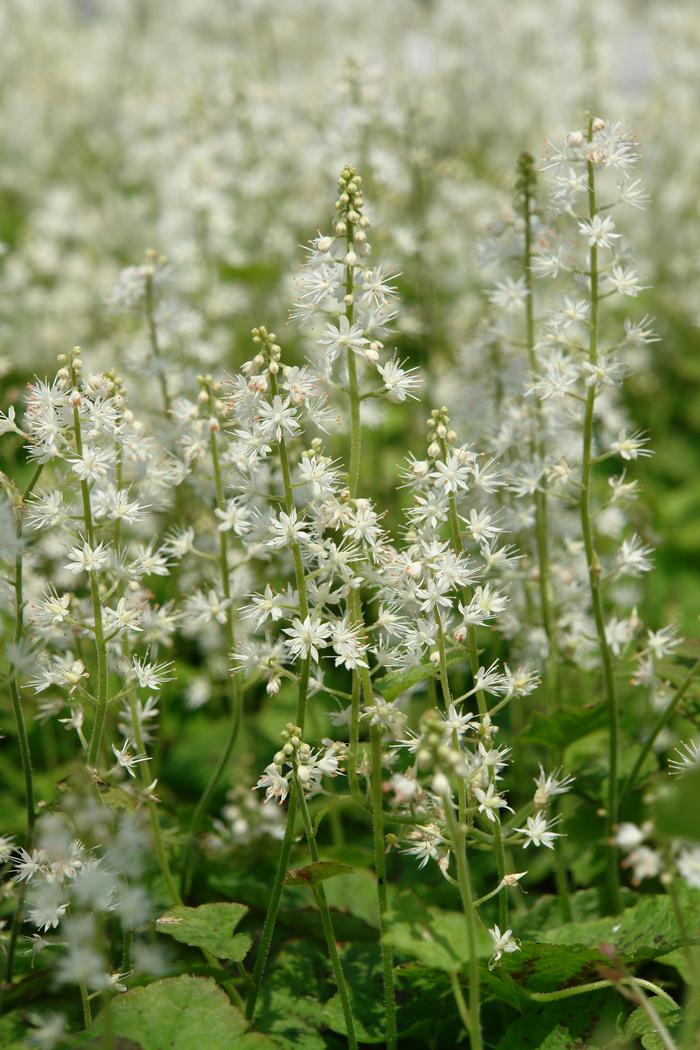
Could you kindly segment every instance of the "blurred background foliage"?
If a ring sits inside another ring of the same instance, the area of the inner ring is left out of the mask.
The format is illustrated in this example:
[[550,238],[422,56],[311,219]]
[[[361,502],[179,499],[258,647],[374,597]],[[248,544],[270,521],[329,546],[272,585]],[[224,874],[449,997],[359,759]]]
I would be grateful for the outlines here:
[[[170,257],[172,299],[162,308],[167,350],[199,371],[228,369],[248,357],[251,325],[268,322],[289,344],[295,337],[285,324],[291,275],[304,254],[300,246],[315,230],[328,228],[336,171],[348,159],[363,172],[377,258],[391,259],[402,296],[398,351],[426,369],[432,397],[460,405],[460,362],[478,326],[485,302],[475,246],[512,195],[514,161],[523,148],[540,157],[544,141],[582,123],[587,109],[628,122],[644,144],[643,172],[652,200],[628,231],[648,288],[634,308],[655,317],[662,340],[627,383],[628,406],[638,426],[650,432],[656,456],[637,465],[649,501],[649,524],[658,537],[657,571],[648,578],[649,622],[674,618],[684,633],[696,634],[700,577],[700,365],[696,287],[700,270],[698,188],[700,165],[700,8],[691,0],[609,0],[593,9],[574,0],[515,0],[504,6],[485,0],[405,0],[401,3],[253,0],[235,4],[203,0],[7,0],[0,11],[3,58],[0,80],[0,363],[3,405],[15,399],[29,375],[50,373],[56,354],[80,342],[94,367],[116,363],[136,386],[145,335],[140,318],[118,319],[105,304],[121,267],[139,263],[152,245]],[[424,409],[412,408],[378,418],[371,448],[377,497],[388,501],[397,462],[409,442],[420,449]]]

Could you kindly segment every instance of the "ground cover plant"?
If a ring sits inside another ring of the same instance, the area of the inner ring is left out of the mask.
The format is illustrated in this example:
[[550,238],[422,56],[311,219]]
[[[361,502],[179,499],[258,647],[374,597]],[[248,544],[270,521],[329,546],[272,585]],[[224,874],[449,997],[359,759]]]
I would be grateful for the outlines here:
[[[528,82],[501,125],[481,113],[452,156],[447,145],[455,112],[487,75],[477,64],[471,81],[458,77],[461,5],[436,5],[434,33],[456,65],[410,68],[434,101],[424,107],[353,60],[311,125],[300,114],[299,36],[307,24],[331,40],[349,13],[328,24],[320,5],[266,27],[275,4],[181,6],[158,40],[150,10],[128,4],[77,6],[46,30],[45,83],[73,88],[65,41],[90,41],[94,106],[114,106],[107,91],[139,42],[146,48],[143,82],[111,126],[72,101],[24,187],[9,159],[4,177],[2,492],[3,639],[0,1046],[214,1049],[283,1047],[695,1048],[700,1030],[700,746],[696,575],[653,549],[673,480],[654,473],[652,448],[669,439],[681,464],[677,500],[692,508],[693,480],[682,473],[693,430],[653,432],[672,369],[657,363],[695,309],[677,260],[694,249],[689,157],[677,158],[678,193],[662,197],[659,155],[674,136],[654,122],[648,163],[627,114],[637,105],[608,89],[591,56],[610,43],[603,26],[586,21],[576,46],[582,79],[566,84],[552,128],[545,84]],[[201,78],[171,123],[153,55],[177,42],[191,46],[183,65]],[[525,2],[496,39],[511,44],[536,29],[543,62],[575,15],[566,5],[549,21]],[[684,66],[640,89],[659,109],[688,95]],[[58,138],[94,168],[91,178],[58,161]],[[513,92],[523,58],[507,53],[498,82]],[[681,4],[666,16],[678,42],[693,20]],[[477,4],[474,30],[488,40],[498,17]],[[273,65],[244,76],[256,42]],[[19,45],[45,8],[19,16]],[[2,112],[23,112],[8,77]],[[397,30],[391,15],[378,12],[384,42]],[[123,140],[124,160],[110,172],[110,152]]]

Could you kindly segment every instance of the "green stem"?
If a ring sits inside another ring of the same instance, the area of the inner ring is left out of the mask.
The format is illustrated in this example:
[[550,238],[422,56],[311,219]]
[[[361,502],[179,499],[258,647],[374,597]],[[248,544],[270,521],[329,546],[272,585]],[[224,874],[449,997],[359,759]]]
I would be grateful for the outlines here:
[[[322,882],[312,885],[315,900],[320,914],[330,959],[345,1021],[348,1044],[353,1050],[357,1050],[357,1039],[347,984],[345,980],[339,955],[331,916]],[[320,857],[303,791],[298,784],[296,788],[301,813],[312,861],[316,863],[320,861]]]
[[145,308],[150,347],[156,365],[158,380],[161,390],[163,405],[166,416],[170,414],[172,402],[169,393],[166,378],[162,366],[162,361],[155,318],[155,303],[153,273],[148,273],[145,282]]
[[275,877],[264,923],[260,945],[257,953],[246,1004],[245,1014],[248,1021],[252,1021],[270,950],[278,913],[285,877],[287,873],[294,836],[294,828],[297,804],[297,793],[296,784],[292,784],[286,818],[285,832],[280,853]]
[[[444,706],[446,712],[452,702],[447,662],[444,632],[439,611],[436,605],[434,613],[437,629],[439,664],[439,669]],[[459,787],[459,819],[461,824],[466,823],[466,807],[467,803],[466,792],[466,784],[460,778]],[[452,743],[455,750],[460,751],[460,744],[457,731],[453,729],[452,738]]]
[[[351,440],[349,474],[349,492],[351,500],[356,498],[359,482],[361,459],[361,421],[359,388],[355,355],[352,349],[348,347],[346,357],[350,406]],[[354,270],[352,265],[346,265],[345,273],[346,295],[346,315],[349,325],[352,326],[354,317]],[[349,220],[347,226],[347,252],[353,251],[354,239],[354,226]]]
[[658,1035],[665,1050],[678,1050],[674,1041],[653,1004],[647,997],[643,991],[642,982],[635,982],[631,985],[634,998],[646,1015],[652,1026]]
[[[32,851],[36,818],[36,812],[31,753],[21,697],[17,665],[12,661],[9,683],[25,787],[25,805],[26,815],[25,848],[28,852]],[[15,594],[15,610],[14,643],[16,653],[20,651],[24,637],[23,536],[23,518],[26,502],[37,483],[43,469],[43,464],[39,464],[35,470],[27,487],[19,499],[16,508],[15,543],[16,541],[14,586]],[[10,984],[13,974],[15,953],[25,895],[22,889],[14,914],[6,963],[6,982]]]
[[356,668],[352,673],[352,691],[348,759],[348,776],[352,794],[358,801],[365,802],[360,789],[357,774],[360,720],[360,709],[361,687],[359,672]]
[[[239,732],[242,720],[242,697],[238,688],[237,677],[233,674],[231,684],[230,723],[224,748],[191,817],[183,865],[181,884],[183,895],[188,895],[193,875],[197,833],[222,776],[229,763]],[[219,531],[219,568],[223,595],[227,603],[224,628],[227,653],[230,658],[235,646],[235,626],[228,551],[228,531]],[[213,467],[216,509],[224,510],[225,498],[218,445],[215,431],[210,431],[210,451]],[[208,388],[211,416],[215,416],[215,406],[212,391]]]
[[[546,710],[550,712],[561,705],[558,637],[552,599],[551,570],[549,556],[549,535],[548,502],[546,489],[538,487],[535,493],[535,526],[538,566],[538,582],[542,623],[548,641],[548,649],[544,680],[546,703]],[[534,284],[532,272],[532,228],[533,202],[532,187],[526,176],[523,197],[524,240],[523,271],[527,294],[525,300],[525,342],[530,370],[535,374],[538,367],[536,349],[534,305]],[[566,865],[563,850],[563,840],[555,845],[555,879],[564,922],[571,921],[572,916]],[[543,460],[545,449],[545,427],[541,403],[535,398],[532,450]]]
[[[372,726],[370,731],[372,764],[371,791],[372,817],[374,856],[378,895],[380,942],[382,959],[386,1025],[386,1042],[387,1050],[395,1050],[397,1042],[396,1012],[393,961],[393,950],[386,939],[387,929],[386,924],[387,900],[386,873],[386,862],[383,821],[382,763],[381,750],[381,732],[377,726]],[[367,671],[363,674],[363,688],[368,689],[364,677],[370,679]]]
[[[503,880],[506,874],[506,859],[501,828],[498,818],[496,818],[494,829],[494,841],[499,881]],[[508,889],[505,885],[498,898],[498,904],[499,924],[502,929],[507,929],[509,920],[508,893]]]
[[[257,954],[246,1005],[246,1016],[249,1021],[253,1019],[257,1000],[269,954],[277,918],[284,882],[288,867],[293,840],[297,801],[296,785],[292,785],[286,819],[285,831],[274,882],[264,922],[261,942]],[[294,540],[291,545],[294,563],[300,615],[305,618],[309,611],[307,590],[301,549],[298,541]],[[310,655],[302,661],[298,685],[296,723],[303,733],[304,728],[310,671]],[[286,511],[290,515],[294,505],[291,473],[285,439],[280,437],[279,450],[282,473]],[[270,390],[272,399],[277,395],[276,375],[270,371]]]
[[471,1050],[482,1050],[483,1045],[481,1033],[480,1010],[480,982],[479,961],[477,951],[477,928],[478,918],[473,900],[463,826],[458,821],[453,808],[451,798],[447,797],[444,806],[450,836],[452,840],[457,871],[459,890],[465,922],[469,957],[469,1029]]
[[[448,496],[448,517],[452,546],[455,553],[462,554],[464,549],[462,542],[456,503],[455,494],[451,491]],[[479,663],[476,629],[473,624],[467,624],[467,646],[470,668],[475,682],[478,673]],[[483,690],[479,689],[476,693],[478,709],[480,716],[486,714],[488,709],[485,696]],[[463,589],[463,599],[466,609],[471,599],[471,591],[467,588]],[[447,457],[447,448],[444,439],[440,439],[441,454],[444,461]]]
[[[146,801],[155,853],[163,879],[171,899],[172,906],[176,906],[182,903],[178,888],[171,871],[164,843],[156,803],[149,797]],[[135,742],[139,754],[145,754],[145,749],[142,730],[140,724],[136,692],[132,689],[129,693],[129,705]],[[144,768],[145,763],[139,763],[139,774],[142,786],[146,788],[148,781],[148,775]]]
[[672,1004],[677,1005],[673,999],[662,989],[651,982],[640,978],[628,977],[616,982],[608,979],[604,979],[558,990],[549,992],[531,992],[523,989],[528,999],[538,1002],[552,1002],[606,988],[613,987],[617,984],[637,986],[648,989]]
[[453,995],[459,1014],[461,1020],[467,1033],[470,1032],[471,1023],[468,1010],[457,975],[451,970],[450,978]]
[[[299,603],[300,618],[305,618],[309,612],[308,595],[302,554],[300,545],[297,540],[293,540],[291,545]],[[290,514],[294,508],[293,490],[288,453],[285,440],[283,436],[279,439],[279,450],[282,472],[285,504],[287,513]],[[296,723],[303,732],[305,723],[306,705],[310,672],[310,657],[306,657],[302,663],[300,677],[297,702]],[[277,394],[277,384],[275,375],[270,372],[270,389],[273,399]]]
[[[377,727],[371,727],[371,800],[375,869],[377,877],[378,906],[384,988],[387,1050],[394,1050],[397,1043],[396,1012],[392,948],[385,940],[387,903],[385,850],[383,816],[381,735]],[[351,499],[356,499],[359,483],[361,456],[361,414],[356,362],[354,352],[348,347],[347,354],[348,383],[350,406],[351,440],[349,474],[349,494]],[[346,265],[345,277],[346,289],[346,316],[351,327],[354,317],[354,273],[352,265]],[[353,671],[353,701],[358,691],[357,702],[353,709],[356,718],[351,727],[351,743],[355,748],[354,757],[351,751],[350,761],[356,761],[357,742],[359,733],[359,691],[355,680],[359,671]],[[359,593],[352,588],[347,601],[352,624],[365,623]],[[359,679],[365,704],[368,708],[373,702],[373,688],[368,668],[360,668]],[[347,221],[347,250],[352,251],[354,244],[354,227],[352,221]]]
[[[595,548],[591,509],[591,465],[596,386],[594,382],[587,390],[584,413],[580,507],[581,528],[584,544],[593,612],[607,700],[609,724],[608,788],[605,822],[606,837],[608,841],[607,871],[610,905],[616,914],[621,910],[620,883],[617,850],[613,840],[613,833],[618,817],[619,705],[615,682],[612,655],[606,636],[601,581],[601,565]],[[594,243],[590,248],[590,307],[589,362],[596,366],[598,359],[598,248]],[[597,213],[594,165],[590,160],[587,165],[589,220],[593,220]],[[592,118],[589,118],[588,140],[592,139]]]
[[[89,572],[97,669],[97,678],[96,707],[87,759],[88,767],[97,768],[106,718],[108,698],[108,657],[103,627],[102,605],[97,571]],[[95,545],[95,533],[92,513],[89,484],[83,479],[80,484],[86,539],[92,549]],[[73,427],[77,455],[82,458],[83,450],[81,426],[78,405],[73,405]],[[78,388],[78,378],[75,369],[70,369],[74,388]]]
[[83,1012],[84,1028],[85,1031],[89,1031],[92,1026],[92,1016],[90,1000],[85,982],[81,980],[79,983],[79,987]]

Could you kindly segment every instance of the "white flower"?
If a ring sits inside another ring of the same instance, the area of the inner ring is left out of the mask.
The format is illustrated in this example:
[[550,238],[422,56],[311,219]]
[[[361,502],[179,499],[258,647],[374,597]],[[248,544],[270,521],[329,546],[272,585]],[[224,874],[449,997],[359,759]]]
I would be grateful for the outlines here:
[[137,680],[140,688],[158,691],[161,685],[173,679],[173,662],[151,663],[145,658],[134,656],[132,660],[133,673]]
[[523,849],[527,849],[531,843],[536,847],[543,845],[548,848],[553,849],[555,839],[562,836],[558,833],[551,831],[550,828],[555,825],[556,821],[548,821],[541,811],[532,816],[527,818],[526,824],[526,828],[516,828],[515,830],[525,836],[526,840],[523,845]]
[[486,792],[478,787],[473,787],[473,792],[479,804],[477,809],[486,815],[489,821],[496,822],[498,818],[496,813],[501,809],[506,809],[513,812],[511,808],[500,794],[496,792],[493,783],[489,783]]
[[415,391],[423,384],[417,368],[404,369],[395,356],[385,365],[377,365],[377,369],[383,379],[389,402],[398,403],[405,401],[407,397],[416,399]]
[[364,658],[365,647],[363,642],[361,625],[352,625],[347,616],[342,619],[333,623],[331,644],[336,653],[335,666],[344,666],[349,670],[368,666]]
[[117,766],[126,770],[131,777],[135,777],[135,766],[140,763],[150,760],[148,756],[144,754],[137,754],[137,744],[132,740],[126,739],[121,749],[117,749],[116,745],[112,745],[112,750],[117,762]]
[[437,824],[429,824],[411,831],[409,837],[415,843],[402,851],[408,855],[413,855],[419,859],[418,869],[425,867],[430,859],[438,860],[444,849],[444,840]]
[[611,271],[607,276],[608,281],[618,293],[631,297],[636,297],[644,287],[639,282],[637,271],[630,267],[626,269],[622,266],[614,264]]
[[653,455],[653,451],[646,448],[648,440],[641,431],[628,435],[625,430],[621,430],[618,435],[618,439],[610,444],[610,449],[621,456],[624,460],[632,460],[642,457],[648,457]]
[[231,600],[223,597],[213,587],[206,592],[199,590],[188,596],[184,602],[184,618],[188,631],[195,630],[215,621],[222,625],[226,622]]
[[123,597],[118,600],[116,608],[105,607],[104,611],[105,623],[108,630],[119,632],[127,630],[140,632],[142,629],[140,625],[141,617],[141,609],[137,607],[129,605],[126,598]]
[[300,432],[300,425],[297,419],[295,407],[291,406],[289,398],[283,399],[277,394],[270,403],[263,401],[258,405],[259,422],[260,430],[265,438],[270,439],[274,436],[278,443],[284,437],[292,437]]
[[42,596],[39,602],[31,605],[29,614],[31,621],[39,627],[54,627],[64,622],[68,619],[70,608],[71,594],[65,594],[59,595],[53,588],[49,588]]
[[285,592],[274,593],[270,584],[266,584],[264,593],[251,595],[251,604],[243,609],[244,614],[255,619],[256,628],[259,628],[269,619],[276,623],[284,617],[288,609],[296,605],[296,594],[290,586]]
[[574,781],[574,777],[566,777],[560,778],[561,766],[549,774],[546,774],[541,764],[538,777],[534,781],[536,788],[534,799],[534,804],[537,809],[545,808],[551,798],[568,792]]
[[285,645],[292,658],[306,657],[311,656],[316,663],[319,659],[318,649],[326,646],[333,630],[332,624],[319,620],[316,616],[307,615],[303,621],[298,618],[293,619],[291,627],[282,629],[289,639],[285,640]]
[[13,876],[14,880],[19,882],[24,881],[30,882],[36,874],[42,871],[48,859],[43,849],[33,849],[30,855],[24,848],[21,848],[17,857],[13,860],[14,874]]
[[0,411],[0,436],[12,432],[20,434],[23,432],[18,427],[16,423],[16,415],[14,406],[9,406],[8,410],[6,414]]
[[647,644],[655,659],[660,660],[672,652],[677,648],[681,641],[677,634],[675,626],[668,625],[656,631],[648,630],[647,640]]
[[696,846],[683,849],[679,854],[677,860],[678,871],[688,884],[695,889],[700,889],[700,847]]
[[459,712],[454,703],[450,703],[446,715],[441,719],[445,728],[445,742],[449,744],[452,740],[453,734],[456,734],[459,741],[468,731],[473,731],[477,728],[473,723],[477,717],[470,711]]
[[351,325],[347,317],[342,315],[337,326],[330,323],[326,324],[324,333],[319,342],[324,348],[327,359],[332,363],[344,350],[350,350],[361,355],[366,353],[366,349],[369,345],[369,340],[365,337],[363,329],[358,325]]
[[58,927],[59,921],[64,915],[68,907],[68,903],[61,900],[65,891],[59,882],[46,880],[38,889],[28,910],[28,918],[40,931],[44,932],[50,929]]
[[111,520],[132,524],[142,520],[144,513],[148,508],[144,506],[137,500],[129,500],[129,489],[118,489],[112,485],[93,494],[93,509],[96,517],[101,518],[107,517]]
[[492,291],[488,293],[488,298],[492,304],[508,313],[521,309],[529,294],[524,276],[514,279],[508,277],[503,281],[499,282]]
[[82,547],[73,547],[70,551],[70,557],[66,564],[67,569],[76,574],[84,571],[89,573],[97,571],[104,567],[109,558],[109,552],[101,541],[94,549],[87,541],[83,541]]
[[644,846],[640,846],[632,851],[622,863],[623,867],[631,867],[633,874],[632,881],[635,885],[647,878],[654,878],[660,874],[662,867],[662,861],[660,855],[654,850]]
[[264,788],[266,791],[265,802],[269,802],[272,799],[277,799],[280,805],[287,798],[289,790],[289,782],[286,776],[285,777],[277,765],[271,763],[266,768],[264,774],[257,780],[256,789]]
[[233,531],[236,535],[241,536],[245,535],[251,528],[249,508],[236,499],[231,499],[227,501],[223,510],[216,508],[213,512],[220,521],[218,528],[220,532]]
[[694,740],[681,743],[680,747],[674,749],[678,759],[670,759],[669,764],[671,775],[678,776],[700,767],[700,744]]
[[37,529],[54,527],[63,523],[66,512],[63,501],[63,493],[57,489],[49,493],[43,494],[28,502],[26,519],[33,529]]
[[368,499],[357,499],[354,506],[348,510],[345,520],[345,530],[348,537],[354,540],[365,543],[370,547],[374,547],[381,536],[381,528],[378,516]]
[[105,476],[113,463],[113,454],[111,450],[94,446],[84,446],[81,456],[68,460],[71,464],[74,472],[81,481],[95,481]]
[[268,546],[279,548],[285,547],[292,543],[298,543],[304,540],[309,540],[310,536],[304,527],[304,522],[298,518],[296,508],[292,508],[289,514],[281,511],[278,517],[271,517],[268,524],[271,537],[268,541]]
[[489,969],[493,969],[500,960],[504,954],[508,954],[520,950],[520,944],[512,937],[512,930],[507,929],[502,934],[498,925],[494,925],[489,931],[493,944],[493,953],[489,962]]
[[651,571],[652,567],[651,556],[654,550],[650,547],[645,547],[638,535],[634,535],[629,539],[623,540],[617,556],[618,571],[632,575],[639,575]]
[[616,828],[613,842],[623,850],[629,850],[638,847],[643,841],[645,837],[644,831],[632,822],[622,822]]
[[608,247],[612,247],[614,240],[618,239],[620,235],[615,232],[615,224],[611,216],[602,217],[600,214],[595,214],[591,221],[585,220],[578,223],[580,233],[585,237],[589,246]]
[[448,492],[455,493],[468,490],[468,480],[473,472],[471,463],[458,453],[450,452],[447,457],[446,461],[436,460],[435,469],[430,476],[436,481],[437,485],[443,488]]

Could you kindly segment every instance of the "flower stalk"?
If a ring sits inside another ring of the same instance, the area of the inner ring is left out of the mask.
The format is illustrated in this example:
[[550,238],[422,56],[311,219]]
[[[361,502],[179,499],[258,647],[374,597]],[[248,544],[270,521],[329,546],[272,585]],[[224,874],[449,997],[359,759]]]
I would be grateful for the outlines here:
[[[610,906],[616,914],[621,910],[620,884],[617,850],[613,841],[613,830],[618,818],[619,712],[619,703],[615,681],[612,655],[606,634],[602,590],[602,568],[595,546],[591,504],[593,442],[596,395],[596,384],[592,382],[588,387],[585,402],[583,425],[581,487],[580,492],[580,519],[596,633],[603,674],[609,721],[608,784],[605,830],[609,845],[607,857],[607,879]],[[588,356],[589,363],[594,369],[598,363],[599,289],[598,246],[595,242],[590,245],[589,255],[590,307]],[[594,162],[590,158],[587,162],[588,187],[587,192],[589,222],[593,223],[598,213]],[[593,118],[589,117],[588,142],[593,139]]]

